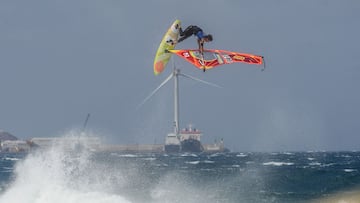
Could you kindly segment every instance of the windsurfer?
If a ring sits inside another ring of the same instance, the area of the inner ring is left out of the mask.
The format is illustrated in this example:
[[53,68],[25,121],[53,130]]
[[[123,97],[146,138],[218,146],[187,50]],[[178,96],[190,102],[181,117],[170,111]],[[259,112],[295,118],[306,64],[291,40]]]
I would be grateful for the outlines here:
[[200,27],[194,25],[190,25],[183,31],[181,27],[179,29],[180,37],[177,41],[169,40],[167,42],[172,44],[173,45],[182,41],[186,39],[192,35],[196,35],[199,48],[199,50],[202,54],[204,50],[203,46],[205,41],[206,42],[209,42],[213,40],[213,38],[211,34],[205,35],[203,31]]

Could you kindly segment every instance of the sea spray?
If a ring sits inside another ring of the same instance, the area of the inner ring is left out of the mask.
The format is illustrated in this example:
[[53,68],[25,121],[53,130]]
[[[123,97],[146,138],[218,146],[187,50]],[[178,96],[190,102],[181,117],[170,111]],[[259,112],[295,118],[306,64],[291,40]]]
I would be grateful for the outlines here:
[[[71,131],[54,143],[47,149],[40,149],[30,153],[24,160],[18,162],[16,166],[12,183],[0,197],[0,203],[65,203],[80,203],[84,202],[89,203],[121,203],[130,202],[122,196],[112,193],[110,189],[112,184],[109,179],[105,178],[103,174],[108,172],[105,167],[98,166],[91,161],[92,153],[86,142],[88,136],[81,132]],[[69,144],[68,140],[77,140],[77,143]],[[110,177],[115,177],[110,174],[106,174]],[[117,183],[121,178],[115,179]]]

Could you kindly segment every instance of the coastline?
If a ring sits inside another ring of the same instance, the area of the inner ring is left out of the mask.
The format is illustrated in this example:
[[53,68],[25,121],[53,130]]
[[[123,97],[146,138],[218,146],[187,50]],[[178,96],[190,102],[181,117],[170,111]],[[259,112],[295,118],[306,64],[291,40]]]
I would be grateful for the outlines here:
[[[28,152],[33,150],[46,148],[51,147],[55,145],[59,145],[63,147],[67,150],[72,150],[84,147],[97,152],[108,152],[131,153],[166,153],[165,148],[165,144],[102,144],[99,139],[95,138],[44,138],[34,138],[27,141],[8,141],[1,143],[1,148],[0,152],[4,152],[19,153]],[[204,153],[210,153],[225,152],[229,150],[223,147],[222,147],[216,143],[212,144],[202,144]]]

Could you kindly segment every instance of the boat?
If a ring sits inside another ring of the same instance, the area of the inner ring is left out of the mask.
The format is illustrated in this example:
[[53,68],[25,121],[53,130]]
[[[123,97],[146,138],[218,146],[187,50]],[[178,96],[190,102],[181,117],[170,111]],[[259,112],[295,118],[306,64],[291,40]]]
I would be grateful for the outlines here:
[[189,127],[181,130],[179,135],[180,137],[181,148],[181,152],[200,152],[204,151],[204,149],[202,145],[200,140],[202,135],[201,131],[197,130],[199,129],[193,128],[190,124]]
[[189,127],[183,129],[178,133],[169,133],[166,138],[165,141],[164,149],[166,153],[170,153],[189,152],[202,152],[204,151],[204,147],[202,145],[200,139],[201,141],[202,132],[196,128],[192,128],[192,125],[187,126]]
[[179,137],[174,133],[169,133],[166,138],[165,141],[164,149],[166,153],[179,153],[181,150],[181,145]]

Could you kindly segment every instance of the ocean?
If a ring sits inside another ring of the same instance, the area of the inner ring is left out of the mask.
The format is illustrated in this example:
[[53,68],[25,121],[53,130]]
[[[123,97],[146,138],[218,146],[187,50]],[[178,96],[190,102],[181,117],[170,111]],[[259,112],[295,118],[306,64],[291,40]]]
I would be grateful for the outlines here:
[[188,203],[239,202],[360,202],[359,192],[360,180],[360,152],[273,152],[269,153],[251,152],[237,152],[206,154],[178,154],[174,155],[160,154],[129,154],[96,152],[83,148],[72,151],[66,150],[60,146],[54,146],[48,149],[34,151],[26,154],[6,153],[0,154],[0,203],[113,203],[138,202],[161,203],[184,202]]

